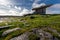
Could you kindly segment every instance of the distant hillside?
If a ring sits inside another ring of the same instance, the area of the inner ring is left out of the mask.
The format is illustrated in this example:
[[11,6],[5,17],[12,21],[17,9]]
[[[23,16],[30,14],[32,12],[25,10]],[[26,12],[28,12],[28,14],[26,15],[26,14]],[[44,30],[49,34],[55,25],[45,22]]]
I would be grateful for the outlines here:
[[[4,22],[0,23],[0,40],[60,40],[60,15],[25,15],[27,16],[19,17],[12,17],[8,20]],[[9,27],[4,27],[7,26]],[[10,19],[10,23],[9,21]],[[12,26],[9,26],[10,25]],[[3,28],[2,29],[2,27],[3,27]]]

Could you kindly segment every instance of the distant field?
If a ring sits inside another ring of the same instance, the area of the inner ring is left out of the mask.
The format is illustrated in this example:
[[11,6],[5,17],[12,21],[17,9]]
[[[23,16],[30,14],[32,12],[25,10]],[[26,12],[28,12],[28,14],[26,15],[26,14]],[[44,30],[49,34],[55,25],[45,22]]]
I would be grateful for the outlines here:
[[[29,15],[31,16],[26,15],[28,16],[18,17],[14,17],[8,18],[8,20],[1,23],[0,22],[0,26],[13,25],[15,26],[11,26],[7,29],[4,29],[0,30],[0,35],[6,30],[15,28],[18,27],[23,29],[21,30],[15,31],[11,33],[9,33],[9,34],[5,36],[0,38],[0,40],[8,40],[13,37],[21,34],[27,31],[28,31],[33,28],[39,28],[46,27],[50,27],[54,29],[56,29],[60,34],[60,15]],[[9,20],[10,20],[10,21],[9,22]]]

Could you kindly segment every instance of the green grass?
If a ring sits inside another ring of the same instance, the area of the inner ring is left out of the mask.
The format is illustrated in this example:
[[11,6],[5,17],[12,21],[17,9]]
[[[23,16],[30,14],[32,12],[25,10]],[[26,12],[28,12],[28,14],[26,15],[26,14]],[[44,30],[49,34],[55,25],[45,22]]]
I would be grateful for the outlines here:
[[[17,36],[27,31],[29,31],[33,28],[37,28],[40,27],[38,28],[45,27],[50,27],[54,29],[56,29],[60,34],[60,15],[29,15],[31,16],[26,16],[18,18],[10,18],[14,21],[10,22],[7,21],[5,22],[9,24],[7,25],[13,25],[15,26],[10,26],[9,29],[15,28],[18,27],[22,28],[22,30],[16,31],[9,34],[4,37],[1,37],[0,40],[8,40],[13,37]],[[8,29],[2,29],[4,30],[0,30],[0,36],[2,33],[3,32]],[[4,21],[3,23],[0,23],[0,26],[6,25]],[[20,22],[20,20],[27,22],[26,23],[25,25],[24,22]],[[34,34],[33,36],[35,36]],[[33,18],[32,19],[32,17],[33,17]],[[26,26],[27,25],[29,26]],[[34,38],[33,37],[33,39],[34,39]]]

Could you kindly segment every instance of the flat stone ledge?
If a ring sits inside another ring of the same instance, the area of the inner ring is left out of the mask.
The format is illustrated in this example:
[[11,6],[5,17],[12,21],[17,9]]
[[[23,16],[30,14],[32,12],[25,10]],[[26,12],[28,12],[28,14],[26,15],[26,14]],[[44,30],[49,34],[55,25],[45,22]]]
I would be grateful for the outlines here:
[[19,30],[21,29],[19,28],[15,28],[7,30],[2,33],[2,36],[4,36],[14,31]]
[[9,25],[7,26],[0,26],[0,29],[7,28],[10,26],[14,26],[13,25]]

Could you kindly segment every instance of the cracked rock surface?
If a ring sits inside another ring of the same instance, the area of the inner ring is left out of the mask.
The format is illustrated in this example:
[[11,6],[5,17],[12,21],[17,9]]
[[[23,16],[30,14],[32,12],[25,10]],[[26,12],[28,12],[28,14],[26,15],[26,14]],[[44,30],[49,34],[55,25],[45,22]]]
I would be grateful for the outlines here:
[[[37,28],[33,28],[30,32],[26,32],[18,36],[11,39],[9,40],[29,40],[29,36],[34,34],[35,35],[38,37],[34,39],[37,40],[60,40],[58,38],[53,36],[51,33],[47,32],[42,29]],[[35,36],[31,37],[31,38],[35,38],[33,37]],[[46,29],[45,28],[45,30],[46,30]],[[53,30],[52,29],[52,31],[53,31]],[[58,35],[58,32],[57,33]]]
[[32,33],[29,32],[25,32],[27,33],[24,33],[21,35],[17,37],[10,39],[11,40],[29,40],[28,36]]

